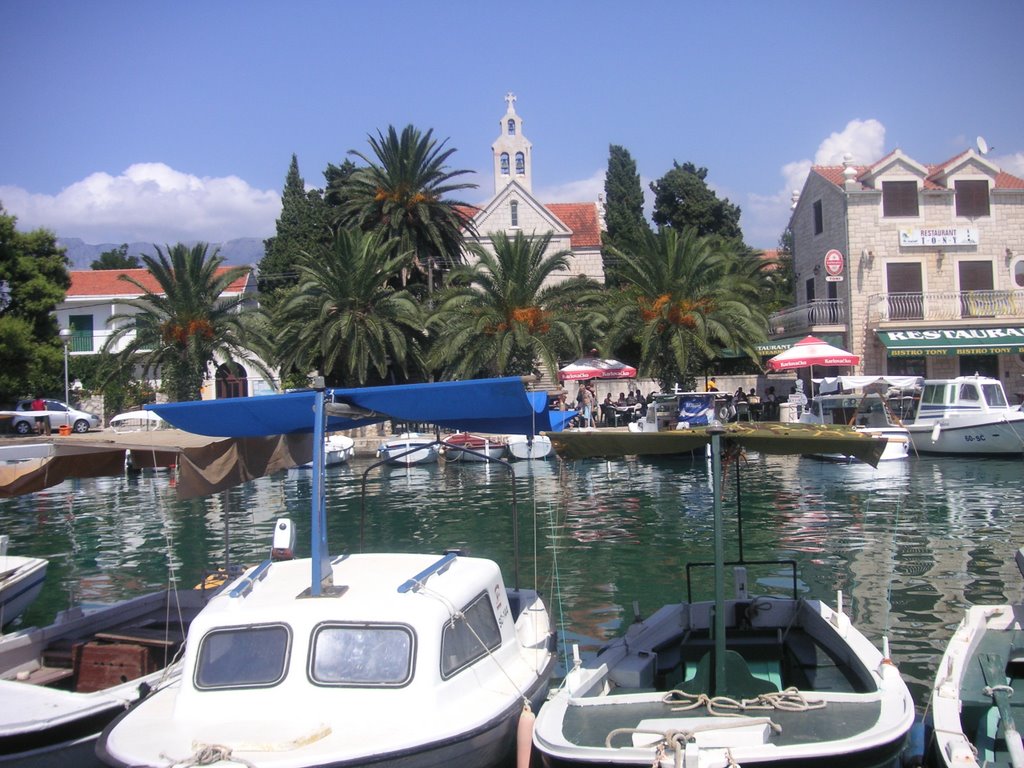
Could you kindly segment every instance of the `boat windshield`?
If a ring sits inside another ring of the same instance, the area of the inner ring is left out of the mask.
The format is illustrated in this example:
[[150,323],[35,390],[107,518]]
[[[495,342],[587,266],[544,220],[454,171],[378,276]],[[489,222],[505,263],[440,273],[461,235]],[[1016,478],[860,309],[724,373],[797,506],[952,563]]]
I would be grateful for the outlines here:
[[310,676],[315,682],[333,685],[376,686],[396,687],[407,684],[411,678],[414,638],[411,628],[401,625],[348,625],[328,624],[318,627],[313,638]]
[[981,385],[985,400],[989,407],[996,408],[1006,408],[1008,405],[1003,388],[999,383],[993,382],[993,383]]
[[254,687],[263,687],[275,685],[283,679],[290,642],[290,631],[285,625],[272,625],[241,627],[212,631],[203,637],[199,651],[194,683],[199,689]]
[[499,646],[501,642],[501,635],[492,604],[485,593],[477,598],[456,617],[445,625],[442,638],[441,655],[441,675],[446,679],[471,664]]

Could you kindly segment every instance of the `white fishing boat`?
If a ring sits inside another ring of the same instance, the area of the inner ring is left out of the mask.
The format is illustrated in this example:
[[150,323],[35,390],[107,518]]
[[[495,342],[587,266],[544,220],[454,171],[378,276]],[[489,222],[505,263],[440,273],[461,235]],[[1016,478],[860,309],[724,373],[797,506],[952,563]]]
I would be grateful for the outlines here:
[[[821,380],[820,387],[823,393],[813,396],[799,419],[800,423],[819,425],[845,425],[865,434],[885,437],[888,441],[879,461],[904,460],[909,456],[911,445],[910,432],[890,404],[887,394],[890,390],[901,391],[920,388],[921,379],[916,377],[844,376]],[[815,454],[816,459],[849,462],[851,457],[841,454]]]
[[517,460],[540,460],[549,458],[552,453],[552,444],[548,437],[540,434],[531,436],[513,434],[506,437],[507,450],[511,458]]
[[[732,426],[669,432],[601,434],[563,433],[552,437],[563,458],[679,453],[711,444],[715,535],[715,562],[688,564],[686,600],[670,602],[647,617],[637,616],[624,635],[607,643],[593,658],[582,659],[576,651],[563,682],[541,709],[534,728],[534,743],[546,766],[630,766],[648,768],[804,765],[865,766],[897,765],[915,716],[914,700],[888,654],[885,640],[880,651],[857,630],[844,612],[840,593],[836,608],[800,595],[795,564],[752,562],[725,563],[721,499],[723,450],[753,449],[769,453],[807,453],[831,441],[834,452],[851,453],[874,464],[883,449],[878,440],[847,430],[843,437],[822,437],[817,429],[788,424],[761,428]],[[714,600],[694,600],[690,588],[693,573],[706,566],[714,568]],[[748,568],[767,566],[773,578],[787,565],[789,589],[784,593],[748,577]],[[733,566],[734,595],[725,597],[726,567]]]
[[[340,434],[333,434],[326,437],[324,443],[324,460],[325,466],[334,466],[346,463],[350,460],[354,452],[355,440],[349,436]],[[300,469],[311,469],[313,466],[311,462],[299,466]]]
[[506,441],[500,437],[476,435],[471,433],[461,432],[446,436],[442,442],[441,449],[447,461],[482,462],[494,461],[503,457],[506,451]]
[[43,585],[48,564],[46,559],[34,557],[7,555],[9,537],[3,534],[0,538],[0,627],[5,627],[19,617],[30,604],[38,597]]
[[[229,585],[191,625],[181,675],[124,714],[104,731],[96,748],[100,759],[112,766],[258,765],[262,768],[297,768],[377,764],[415,768],[448,765],[475,768],[504,764],[512,758],[517,743],[530,743],[519,734],[546,696],[555,661],[553,628],[538,592],[518,586],[518,530],[513,513],[514,581],[507,586],[495,562],[451,551],[427,554],[355,553],[331,558],[327,550],[325,494],[320,471],[313,472],[309,558],[287,559],[295,548],[291,525],[280,521],[272,552],[279,553]],[[313,426],[314,465],[322,465],[318,439],[326,428],[343,428],[387,418],[490,432],[512,427],[532,429],[538,416],[519,378],[352,390],[316,391],[255,398],[246,405],[251,421],[240,428],[249,436],[259,429],[296,431]],[[162,416],[181,428],[235,437],[232,402],[211,401],[163,405]]]
[[1018,407],[1009,405],[1001,382],[995,379],[974,375],[947,379],[930,379],[925,381],[913,421],[907,425],[915,448],[920,453],[959,455],[1019,455],[1024,453],[1024,413]]
[[85,744],[87,751],[103,727],[160,682],[176,675],[175,660],[190,623],[206,603],[210,593],[199,590],[160,591],[87,612],[77,607],[59,614],[54,624],[42,628],[32,627],[0,637],[0,764],[33,764],[46,755],[62,755],[69,760],[66,751],[73,744]]
[[[969,608],[948,644],[937,670],[930,700],[932,719],[933,765],[951,768],[980,768],[984,766],[1024,766],[1024,751],[1020,731],[1024,724],[1024,647],[1021,640],[1024,635],[1024,603],[998,605],[979,605]],[[1024,550],[1017,550],[1016,563],[1024,574]]]
[[390,464],[404,466],[436,463],[440,453],[440,446],[438,440],[429,435],[424,435],[414,432],[405,432],[381,442],[376,455]]

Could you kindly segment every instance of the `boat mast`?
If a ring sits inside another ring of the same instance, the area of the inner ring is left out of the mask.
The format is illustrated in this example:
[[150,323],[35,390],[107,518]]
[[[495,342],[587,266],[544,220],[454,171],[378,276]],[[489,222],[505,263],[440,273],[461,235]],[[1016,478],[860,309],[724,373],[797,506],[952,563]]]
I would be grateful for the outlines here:
[[312,464],[311,557],[311,576],[310,595],[318,598],[322,593],[322,584],[331,574],[329,549],[327,539],[324,479],[325,465],[325,393],[323,377],[315,377],[314,382],[314,419],[312,457]]
[[714,531],[714,589],[715,602],[714,623],[714,676],[716,693],[726,679],[725,597],[724,574],[725,562],[721,483],[721,438],[726,429],[716,420],[708,427],[707,432],[711,439]]

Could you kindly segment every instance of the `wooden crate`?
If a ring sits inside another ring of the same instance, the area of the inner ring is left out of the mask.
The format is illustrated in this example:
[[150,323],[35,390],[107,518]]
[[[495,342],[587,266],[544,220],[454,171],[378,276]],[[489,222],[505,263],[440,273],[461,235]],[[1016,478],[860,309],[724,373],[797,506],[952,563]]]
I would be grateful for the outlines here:
[[156,670],[156,666],[151,660],[149,650],[142,646],[134,644],[88,642],[81,647],[75,658],[75,690],[79,692],[91,692],[105,689],[140,677]]

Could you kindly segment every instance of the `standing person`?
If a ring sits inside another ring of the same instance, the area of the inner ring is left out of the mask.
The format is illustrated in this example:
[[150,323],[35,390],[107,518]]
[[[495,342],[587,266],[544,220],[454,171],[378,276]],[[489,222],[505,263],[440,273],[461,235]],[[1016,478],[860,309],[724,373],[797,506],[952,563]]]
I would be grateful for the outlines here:
[[706,387],[707,392],[719,392],[714,376],[708,380]]
[[593,416],[593,409],[595,401],[593,390],[585,385],[582,390],[582,414],[584,427],[594,427]]
[[44,414],[46,407],[45,401],[42,397],[38,396],[33,399],[31,406],[31,410],[36,412],[35,420],[36,432],[41,435],[51,435],[51,426],[49,416]]

